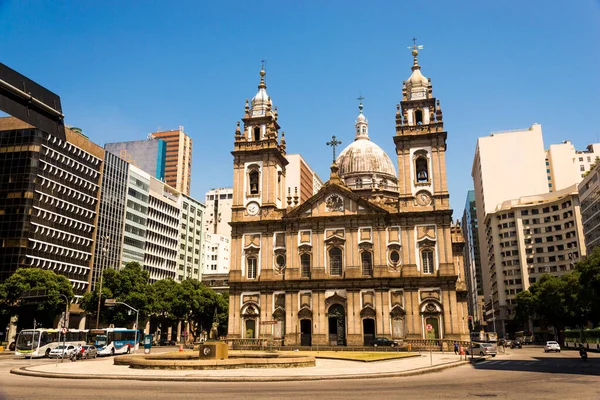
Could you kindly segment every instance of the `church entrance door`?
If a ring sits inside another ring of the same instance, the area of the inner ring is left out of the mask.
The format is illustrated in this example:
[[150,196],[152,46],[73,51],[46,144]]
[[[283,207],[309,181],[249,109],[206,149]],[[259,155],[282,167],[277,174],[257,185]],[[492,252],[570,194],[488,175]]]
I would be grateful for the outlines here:
[[312,344],[312,321],[308,319],[304,319],[300,321],[301,335],[301,346],[311,346]]
[[245,338],[252,339],[256,338],[256,321],[253,319],[248,319],[245,321],[246,329],[246,333]]
[[427,334],[427,331],[426,334],[426,338],[431,339],[439,339],[440,337],[439,326],[439,322],[437,317],[430,317],[426,319],[426,324],[430,324],[433,328],[431,332]]
[[363,319],[363,328],[364,346],[370,346],[375,338],[375,320],[370,318],[367,318]]
[[345,310],[343,306],[339,304],[335,304],[330,307],[328,311],[329,331],[329,346],[346,346],[346,327]]

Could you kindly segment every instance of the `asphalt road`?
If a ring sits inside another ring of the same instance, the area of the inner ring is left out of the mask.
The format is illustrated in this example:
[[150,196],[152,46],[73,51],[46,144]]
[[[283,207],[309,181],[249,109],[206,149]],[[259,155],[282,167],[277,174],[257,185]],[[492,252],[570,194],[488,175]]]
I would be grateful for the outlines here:
[[[541,348],[530,348],[526,347],[476,364],[449,369],[441,372],[401,378],[303,382],[229,383],[194,382],[187,383],[161,382],[51,379],[20,376],[9,374],[10,369],[28,364],[29,360],[0,357],[0,399],[132,399],[162,399],[168,398],[187,399],[230,399],[234,398],[255,399],[422,399],[477,399],[486,398],[531,400],[536,399],[600,399],[600,354],[591,353],[587,362],[583,362],[576,352],[567,351],[545,354]],[[48,363],[52,360],[32,360],[33,363]]]

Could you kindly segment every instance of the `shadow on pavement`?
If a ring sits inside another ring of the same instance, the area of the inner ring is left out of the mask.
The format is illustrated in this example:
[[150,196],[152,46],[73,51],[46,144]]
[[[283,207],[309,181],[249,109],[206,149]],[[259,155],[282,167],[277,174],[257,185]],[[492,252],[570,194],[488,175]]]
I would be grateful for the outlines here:
[[584,362],[577,354],[577,357],[534,357],[530,359],[523,360],[499,359],[490,359],[472,364],[473,368],[480,370],[514,371],[529,372],[558,373],[563,374],[571,374],[600,376],[600,358],[589,358]]

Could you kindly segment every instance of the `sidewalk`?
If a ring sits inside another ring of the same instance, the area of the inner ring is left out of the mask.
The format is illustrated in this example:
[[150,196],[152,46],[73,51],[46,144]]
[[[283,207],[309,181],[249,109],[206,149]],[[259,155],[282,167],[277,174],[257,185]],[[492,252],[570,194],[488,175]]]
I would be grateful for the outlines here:
[[54,364],[48,364],[12,369],[11,373],[23,375],[52,378],[75,379],[111,379],[157,381],[242,381],[246,382],[259,381],[319,380],[338,379],[377,378],[399,376],[407,376],[439,371],[470,363],[466,361],[460,361],[458,356],[448,353],[433,353],[431,362],[429,353],[424,353],[417,357],[368,363],[341,360],[317,359],[315,367],[293,368],[272,368],[217,370],[149,370],[131,369],[127,366],[114,366],[112,357],[83,361]]

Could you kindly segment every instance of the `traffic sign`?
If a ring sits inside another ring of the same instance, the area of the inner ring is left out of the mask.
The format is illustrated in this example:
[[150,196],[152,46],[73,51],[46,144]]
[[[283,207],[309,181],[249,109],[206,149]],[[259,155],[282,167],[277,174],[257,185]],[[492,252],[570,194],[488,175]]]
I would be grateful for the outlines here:
[[468,318],[469,321],[473,321],[473,316],[471,315],[469,315]]
[[67,328],[62,328],[62,333],[63,335],[67,333]]
[[429,332],[431,332],[433,330],[433,326],[431,324],[427,324],[426,326],[426,330]]

